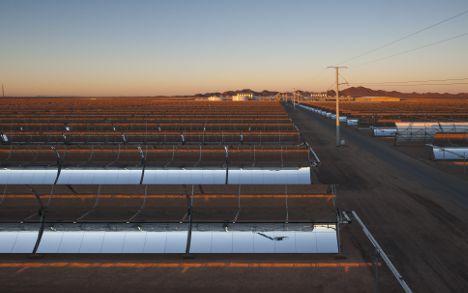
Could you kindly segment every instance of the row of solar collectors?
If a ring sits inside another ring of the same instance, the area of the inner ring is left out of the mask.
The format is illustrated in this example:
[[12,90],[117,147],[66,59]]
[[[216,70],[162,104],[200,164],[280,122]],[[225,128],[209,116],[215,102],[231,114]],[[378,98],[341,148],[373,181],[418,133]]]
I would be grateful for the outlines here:
[[291,120],[286,117],[276,118],[262,117],[258,117],[246,119],[238,116],[232,117],[191,117],[182,117],[178,116],[173,118],[161,117],[163,118],[157,118],[153,116],[143,117],[131,117],[127,118],[123,117],[89,117],[85,118],[67,117],[60,117],[56,116],[52,117],[42,117],[39,115],[28,118],[8,117],[0,116],[0,123],[5,124],[7,128],[16,123],[23,124],[30,124],[58,123],[64,126],[74,123],[81,124],[114,124],[118,125],[131,124],[142,124],[150,126],[154,125],[157,127],[161,125],[176,124],[202,124],[206,125],[215,124],[250,124],[251,127],[255,124],[291,124]]
[[168,110],[157,111],[153,110],[138,110],[138,109],[126,111],[104,110],[66,111],[60,111],[50,110],[46,111],[42,110],[32,111],[23,110],[19,111],[9,111],[5,110],[2,114],[6,116],[22,118],[34,117],[34,115],[39,115],[44,117],[61,116],[81,117],[85,118],[90,117],[142,117],[166,117],[171,118],[176,117],[207,117],[238,116],[244,118],[256,118],[261,116],[271,118],[282,118],[286,116],[286,114],[280,107],[276,110],[260,109],[253,110],[246,107],[236,109],[208,109],[198,110],[194,109]]
[[301,139],[300,134],[296,131],[246,132],[187,132],[183,133],[177,132],[129,132],[125,133],[113,132],[68,132],[64,133],[50,132],[34,132],[29,134],[23,132],[3,133],[0,142],[4,144],[108,144],[149,144],[172,145],[182,145],[186,144],[197,145],[228,145],[237,144],[260,145],[296,145],[301,143]]
[[172,184],[176,185],[199,184],[215,184],[219,185],[248,184],[268,185],[275,184],[311,184],[313,178],[310,167],[294,168],[232,168],[228,167],[218,168],[146,168],[144,166],[137,168],[62,168],[58,167],[50,168],[29,168],[25,169],[13,168],[4,168],[0,169],[0,184],[40,184],[44,185],[61,184],[67,185],[72,184],[82,185],[93,184],[109,185],[122,184],[133,185],[150,184],[155,185]]
[[113,101],[114,103],[101,104],[95,103],[86,106],[74,105],[69,100],[67,101],[62,100],[62,102],[47,106],[36,103],[31,103],[29,108],[24,105],[17,105],[19,103],[9,104],[4,100],[2,100],[6,108],[12,111],[19,109],[23,109],[26,111],[42,110],[51,111],[95,111],[101,109],[105,111],[132,111],[143,106],[142,111],[153,111],[157,112],[172,111],[183,111],[190,112],[194,110],[207,111],[211,110],[230,111],[238,111],[248,106],[247,112],[260,111],[263,107],[278,112],[282,109],[278,102],[261,102],[239,103],[226,102],[222,103],[208,103],[188,101],[183,103],[177,103],[171,102],[167,103],[163,103],[159,101],[155,101],[149,104],[137,104],[131,107],[127,107],[119,105],[118,101]]
[[56,119],[61,118],[63,119],[69,117],[75,119],[89,119],[95,118],[104,119],[102,118],[112,119],[148,118],[153,117],[153,119],[178,119],[176,118],[193,119],[222,118],[224,117],[229,118],[236,118],[245,120],[272,119],[284,119],[287,117],[285,113],[273,114],[264,114],[260,113],[254,114],[230,113],[200,113],[196,114],[178,113],[171,112],[166,114],[162,113],[138,113],[134,112],[118,114],[113,112],[109,113],[105,113],[101,112],[81,114],[77,113],[50,113],[39,112],[35,113],[9,113],[2,113],[2,120],[8,119],[34,119],[38,118],[47,119]]
[[[456,105],[450,110],[442,105],[427,104],[423,104],[423,107],[418,108],[418,104],[409,104],[400,102],[394,103],[377,103],[373,102],[369,103],[355,102],[350,103],[344,103],[340,111],[340,115],[350,117],[359,118],[359,125],[390,126],[394,126],[395,122],[406,121],[459,121],[466,121],[468,117],[466,110],[466,105]],[[328,112],[335,113],[335,105],[331,103],[302,103],[307,106],[312,106],[317,109]]]
[[12,103],[8,103],[8,99],[6,98],[1,100],[7,109],[12,110],[23,109],[27,111],[39,110],[54,111],[95,111],[101,109],[107,111],[130,111],[138,109],[143,106],[142,111],[154,111],[158,112],[165,111],[185,111],[189,112],[192,110],[206,111],[211,110],[230,110],[234,111],[245,108],[246,104],[248,108],[247,112],[252,111],[258,111],[264,108],[279,111],[281,110],[281,106],[279,102],[264,102],[260,101],[244,103],[239,103],[226,101],[222,103],[208,103],[197,101],[186,101],[182,103],[178,103],[171,101],[167,102],[163,102],[159,100],[154,100],[149,103],[136,102],[133,106],[126,106],[120,103],[120,101],[114,99],[109,103],[99,103],[99,100],[93,101],[87,105],[83,105],[79,103],[73,103],[79,100],[71,101],[73,99],[62,99],[57,103],[46,105],[40,103],[40,99],[34,99],[35,103],[29,103],[30,107],[28,108],[26,104],[21,104],[22,99],[15,99]]
[[156,100],[154,103],[148,104],[141,104],[130,107],[123,107],[117,104],[119,103],[101,105],[97,104],[82,107],[78,105],[74,107],[72,105],[64,104],[59,104],[49,105],[49,107],[35,103],[28,108],[26,106],[18,105],[5,104],[7,110],[13,111],[21,109],[27,111],[43,110],[48,111],[94,111],[98,110],[122,112],[131,111],[141,108],[143,112],[153,111],[157,112],[174,111],[180,111],[193,112],[193,110],[206,111],[214,110],[227,111],[238,111],[248,106],[246,112],[252,112],[259,111],[263,108],[270,109],[275,112],[279,112],[281,109],[280,103],[276,102],[232,103],[233,102],[215,103],[204,103],[187,101],[186,103],[162,103]]
[[224,186],[209,185],[167,186],[142,185],[138,186],[110,185],[4,185],[0,198],[0,222],[12,222],[68,222],[187,222],[190,215],[193,222],[336,222],[335,196],[330,193],[327,185],[280,185],[270,186],[258,185]]
[[60,224],[46,225],[39,239],[39,224],[12,224],[0,227],[0,253],[30,253],[37,247],[36,253],[157,253],[161,254],[178,253],[228,254],[243,253],[339,253],[336,224],[276,223],[195,223],[191,225],[187,223],[157,224],[96,224]]
[[183,104],[177,103],[169,103],[167,104],[156,101],[154,103],[145,105],[141,104],[134,107],[121,107],[116,103],[114,104],[81,106],[78,105],[74,107],[66,104],[55,104],[48,107],[35,103],[31,103],[29,108],[25,106],[7,104],[2,100],[5,106],[5,109],[10,112],[22,110],[26,112],[41,111],[71,112],[69,111],[84,112],[86,111],[93,112],[100,110],[107,112],[115,111],[116,112],[123,112],[134,111],[139,109],[143,112],[153,112],[157,113],[172,112],[186,112],[191,113],[202,112],[213,112],[217,111],[228,112],[241,112],[244,108],[246,113],[252,113],[259,112],[263,109],[271,110],[273,113],[282,111],[280,103],[276,102],[264,103],[260,102],[250,103],[232,103],[228,102],[220,103],[207,103],[191,102],[189,101]]
[[0,167],[6,168],[11,167],[46,167],[59,165],[63,167],[117,167],[121,168],[142,166],[143,164],[147,167],[175,168],[196,167],[220,167],[228,165],[238,167],[303,167],[310,166],[310,149],[306,146],[254,146],[240,145],[227,147],[221,146],[145,146],[141,148],[128,146],[96,146],[88,147],[58,146],[53,148],[46,146],[12,146],[0,146]]
[[51,111],[94,111],[98,110],[111,111],[131,111],[135,110],[148,111],[184,111],[188,112],[201,111],[213,111],[217,110],[226,111],[238,111],[246,108],[245,112],[258,111],[265,109],[276,111],[281,111],[281,105],[277,102],[267,102],[259,101],[244,103],[239,103],[226,101],[221,103],[216,103],[186,100],[182,102],[170,101],[164,101],[160,99],[111,99],[107,101],[103,99],[87,100],[77,98],[69,99],[63,99],[47,100],[38,98],[32,99],[23,99],[19,98],[11,99],[6,98],[1,100],[4,108],[9,111],[17,111],[21,110],[28,111],[40,110]]
[[247,132],[270,131],[291,131],[295,130],[294,126],[291,122],[281,123],[225,123],[159,123],[130,123],[126,122],[110,123],[63,123],[51,122],[33,123],[17,121],[18,122],[0,123],[0,132],[6,133],[9,132],[19,132],[23,131],[27,132],[36,131],[60,131],[64,132],[73,131],[115,131],[119,132],[138,131],[147,131],[151,132],[160,131],[204,131],[208,132],[213,131],[240,131]]
[[[383,103],[369,102],[346,102],[340,103],[340,109],[346,114],[358,116],[379,115],[397,115],[401,116],[414,115],[448,115],[455,114],[465,116],[467,115],[467,106],[466,102],[460,99],[461,100],[452,100],[444,101],[444,103],[440,103],[423,101],[416,103],[401,101],[403,102],[387,102]],[[335,107],[334,102],[312,102],[306,103],[315,107],[321,108],[328,111],[334,111]]]
[[[214,103],[210,101],[196,100],[191,97],[180,99],[172,97],[168,98],[146,97],[81,97],[73,97],[72,99],[64,97],[63,98],[57,97],[45,97],[23,98],[19,97],[11,98],[6,97],[4,100],[6,104],[11,105],[11,107],[19,107],[23,104],[25,106],[32,101],[35,101],[34,106],[36,108],[51,106],[51,105],[64,108],[76,108],[94,106],[112,106],[116,108],[129,108],[136,107],[141,104],[154,106],[157,105],[171,106],[178,105],[182,107],[190,105],[196,107],[196,105],[214,107],[218,107],[223,104],[239,105],[240,103],[227,100],[222,103]],[[259,100],[255,101],[249,101],[250,104],[274,105],[279,103],[274,101]]]

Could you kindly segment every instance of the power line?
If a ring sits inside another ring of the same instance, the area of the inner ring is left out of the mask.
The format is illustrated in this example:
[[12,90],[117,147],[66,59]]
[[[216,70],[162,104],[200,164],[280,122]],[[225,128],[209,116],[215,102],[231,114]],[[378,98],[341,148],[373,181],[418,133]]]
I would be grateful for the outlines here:
[[347,63],[351,61],[359,58],[374,52],[390,46],[401,41],[428,30],[459,17],[468,14],[468,10],[465,10],[450,17],[423,28],[411,33],[399,38],[380,46],[373,49],[367,51],[361,54],[355,56],[341,63]]
[[423,80],[403,81],[393,81],[373,82],[352,82],[349,84],[353,84],[372,85],[393,84],[400,84],[417,83],[436,82],[455,81],[459,81],[468,80],[468,76],[463,78],[458,78],[438,79]]
[[333,90],[334,85],[335,87],[335,82],[333,82],[333,84],[332,82],[328,88],[327,88],[326,92],[331,91],[329,90]]
[[340,73],[340,75],[339,73],[340,77],[346,82],[339,84],[342,85],[349,84],[348,80]]
[[394,54],[379,58],[366,62],[354,67],[355,68],[359,68],[364,66],[370,64],[381,61],[401,55],[402,55],[415,51],[419,50],[436,45],[437,45],[453,40],[464,37],[468,35],[468,32],[466,32],[461,34],[444,39],[430,43],[425,45],[410,49],[402,51],[399,52]]
[[[387,86],[399,86],[397,87],[404,86],[437,86],[456,85],[468,85],[468,82],[459,82],[457,83],[429,83],[411,84],[382,84],[380,85]],[[363,84],[354,83],[349,84],[352,85],[361,85]],[[374,85],[378,85],[380,84],[376,84]]]
[[324,69],[314,76],[311,80],[311,82],[315,82],[322,78],[324,73],[327,71],[327,68],[324,68]]

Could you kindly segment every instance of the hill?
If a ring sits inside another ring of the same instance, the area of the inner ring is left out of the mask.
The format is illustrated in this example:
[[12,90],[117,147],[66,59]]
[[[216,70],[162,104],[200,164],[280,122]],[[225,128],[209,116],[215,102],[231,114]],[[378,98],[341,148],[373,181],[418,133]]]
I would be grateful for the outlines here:
[[[362,87],[352,87],[342,90],[341,93],[342,95],[354,97],[371,96],[387,96],[391,97],[412,98],[424,98],[447,99],[453,99],[468,98],[468,93],[460,93],[456,94],[432,92],[418,93],[417,92],[407,93],[396,91],[375,90],[360,86]],[[335,95],[335,91],[329,91],[328,94],[331,95]]]

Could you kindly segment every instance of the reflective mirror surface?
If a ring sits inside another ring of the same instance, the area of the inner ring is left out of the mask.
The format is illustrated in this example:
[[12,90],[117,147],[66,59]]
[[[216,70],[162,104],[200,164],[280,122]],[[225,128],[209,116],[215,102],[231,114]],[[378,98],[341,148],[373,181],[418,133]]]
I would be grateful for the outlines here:
[[[303,224],[235,224],[207,223],[203,224],[192,224],[190,253],[338,253],[336,228],[334,224],[323,225]],[[182,224],[166,224],[120,225],[88,224],[84,225],[68,224],[56,225],[45,230],[37,252],[39,253],[186,253],[189,226],[186,222]],[[16,225],[8,227],[2,226],[0,233],[0,253],[31,253],[36,242],[38,231],[31,229],[39,227],[30,225],[22,230]]]
[[[142,184],[227,184],[250,184],[311,184],[309,167],[302,168],[290,168],[268,169],[264,168],[236,169],[229,169],[227,173],[225,169],[145,169]],[[54,184],[58,174],[57,184],[68,185],[85,185],[98,184],[102,185],[123,184],[131,185],[136,184],[140,184],[143,169],[62,169],[59,175],[57,169],[0,169],[0,184],[29,184],[46,185]]]

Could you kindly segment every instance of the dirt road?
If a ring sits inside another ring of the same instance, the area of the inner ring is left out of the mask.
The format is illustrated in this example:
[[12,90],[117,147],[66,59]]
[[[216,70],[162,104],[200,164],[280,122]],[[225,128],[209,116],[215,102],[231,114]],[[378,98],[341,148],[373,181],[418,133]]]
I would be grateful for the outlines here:
[[334,121],[301,109],[293,110],[287,107],[289,113],[305,138],[318,153],[323,163],[318,173],[319,180],[323,183],[336,183],[339,196],[338,203],[339,208],[357,211],[394,262],[415,292],[467,292],[468,286],[468,181],[443,172],[408,156],[388,145],[353,129],[342,128],[342,134],[348,145],[335,148],[335,130]]

